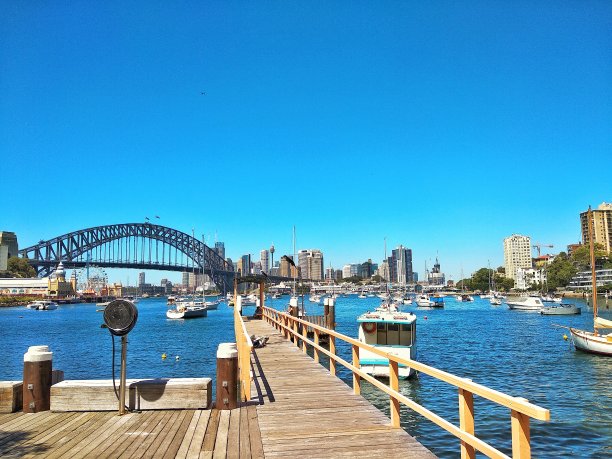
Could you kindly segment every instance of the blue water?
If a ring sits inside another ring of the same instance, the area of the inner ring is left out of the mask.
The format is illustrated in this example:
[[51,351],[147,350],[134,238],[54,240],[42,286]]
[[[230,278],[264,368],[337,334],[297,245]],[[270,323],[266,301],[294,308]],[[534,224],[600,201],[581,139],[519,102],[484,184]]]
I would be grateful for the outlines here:
[[[551,411],[551,422],[531,421],[531,441],[533,457],[612,457],[612,359],[575,352],[563,337],[567,331],[551,324],[592,328],[592,317],[585,302],[575,300],[584,310],[580,316],[549,316],[509,310],[505,305],[494,307],[485,300],[476,299],[475,303],[458,303],[448,297],[445,309],[429,310],[406,306],[418,316],[418,357],[420,361],[512,395],[524,397]],[[0,372],[0,380],[22,379],[22,357],[30,345],[48,344],[54,353],[54,368],[64,370],[67,379],[111,378],[111,339],[107,330],[101,329],[102,315],[93,304],[61,305],[56,311],[32,311],[25,308],[0,308],[0,347],[4,354]],[[171,377],[214,377],[217,345],[233,340],[233,310],[222,304],[206,318],[183,321],[166,320],[166,299],[145,299],[138,303],[139,321],[129,336],[128,378]],[[458,424],[457,389],[420,374],[416,379],[400,382],[401,392],[450,421]],[[506,453],[511,454],[509,410],[475,397],[476,435]],[[403,427],[440,457],[459,457],[459,443],[456,438],[404,407],[401,418]],[[375,307],[380,301],[376,298],[361,299],[352,296],[336,300],[336,317],[339,332],[356,337],[356,316]],[[388,397],[364,382],[362,386],[363,395],[388,414]],[[338,343],[338,352],[346,359],[350,359],[350,347]],[[323,308],[306,302],[307,313],[322,313]],[[272,306],[283,310],[288,297],[273,301]],[[352,374],[342,368],[338,374],[350,384]],[[603,304],[602,317],[612,318],[612,313]]]

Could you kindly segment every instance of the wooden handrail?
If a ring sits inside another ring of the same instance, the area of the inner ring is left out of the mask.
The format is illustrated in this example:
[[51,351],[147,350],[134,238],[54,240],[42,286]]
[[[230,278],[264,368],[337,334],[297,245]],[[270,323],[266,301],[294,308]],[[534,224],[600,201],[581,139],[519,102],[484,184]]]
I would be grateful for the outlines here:
[[[508,458],[508,456],[478,438],[474,434],[474,418],[473,393],[511,410],[511,422],[513,458],[531,458],[529,439],[529,417],[545,421],[551,420],[549,410],[530,403],[525,399],[508,395],[424,364],[389,353],[337,332],[289,315],[268,307],[264,307],[264,317],[289,339],[293,335],[297,346],[302,339],[302,346],[311,345],[317,354],[321,352],[330,358],[330,372],[335,375],[335,362],[340,363],[353,372],[353,389],[356,394],[360,393],[361,379],[366,380],[390,396],[392,426],[399,427],[399,403],[402,403],[454,435],[461,440],[461,458],[475,458],[475,449],[493,458]],[[459,407],[460,427],[458,427],[398,392],[397,372],[399,364],[405,365],[430,376],[455,386],[459,389]],[[359,354],[360,348],[384,357],[389,361],[390,387],[360,369]],[[308,339],[305,332],[301,334],[296,330],[299,323],[314,330],[317,336],[322,332],[330,335],[330,343],[334,343],[333,349],[328,350],[322,347],[318,343]],[[352,364],[335,354],[335,337],[352,345]]]
[[240,387],[240,395],[242,401],[249,401],[251,397],[251,383],[250,358],[253,347],[253,345],[241,315],[238,307],[234,307],[234,322],[235,336],[238,353],[238,360]]

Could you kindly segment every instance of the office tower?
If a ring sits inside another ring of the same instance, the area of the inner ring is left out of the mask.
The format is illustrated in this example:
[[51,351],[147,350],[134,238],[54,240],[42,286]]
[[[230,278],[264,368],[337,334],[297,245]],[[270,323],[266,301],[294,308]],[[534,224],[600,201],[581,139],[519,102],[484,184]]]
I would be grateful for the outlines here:
[[405,285],[411,282],[413,273],[412,260],[412,253],[411,249],[406,249],[403,245],[399,245],[396,249],[392,251],[392,258],[395,264],[395,277],[392,281]]
[[506,277],[516,280],[516,273],[518,268],[531,268],[532,266],[531,246],[530,237],[515,234],[504,239],[504,260]]
[[141,286],[144,284],[145,284],[145,272],[140,272],[138,276],[138,285]]
[[244,276],[251,274],[251,255],[247,254],[242,256],[240,261],[239,264],[239,270],[241,271],[241,275]]
[[188,287],[189,285],[189,273],[187,272],[183,272],[182,275],[182,281],[181,283],[184,288]]
[[265,249],[260,251],[260,259],[261,269],[264,273],[268,274],[270,270],[271,265],[270,267],[269,251]]
[[16,235],[12,232],[2,231],[0,234],[0,271],[7,270],[8,260],[9,258],[18,256],[18,244]]
[[222,242],[215,242],[215,247],[214,249],[217,254],[222,258],[225,259],[225,250],[224,243]]
[[[602,245],[605,251],[609,253],[612,252],[612,203],[604,203],[598,205],[598,209],[592,210],[592,217],[594,242]],[[589,244],[588,223],[587,216],[588,212],[585,211],[580,214],[582,237],[583,244]]]

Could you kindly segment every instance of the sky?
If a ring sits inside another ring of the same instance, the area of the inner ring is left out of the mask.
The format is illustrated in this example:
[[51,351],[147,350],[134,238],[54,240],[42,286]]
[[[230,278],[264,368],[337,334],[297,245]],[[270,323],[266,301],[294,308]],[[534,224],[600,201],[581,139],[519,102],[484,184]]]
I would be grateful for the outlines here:
[[[21,248],[82,228],[117,223],[141,222],[158,214],[156,223],[224,242],[228,256],[234,258],[276,245],[275,259],[292,251],[292,229],[296,228],[297,248],[321,248],[326,267],[383,259],[385,237],[388,251],[400,244],[413,249],[413,266],[421,274],[438,256],[446,276],[456,279],[483,266],[503,265],[503,238],[518,232],[560,251],[580,238],[579,212],[612,199],[612,3],[605,1],[407,1],[113,2],[29,2],[5,0],[0,7],[0,230],[16,232]],[[150,272],[146,280],[181,279],[178,273]],[[127,271],[110,271],[110,278],[125,279]]]

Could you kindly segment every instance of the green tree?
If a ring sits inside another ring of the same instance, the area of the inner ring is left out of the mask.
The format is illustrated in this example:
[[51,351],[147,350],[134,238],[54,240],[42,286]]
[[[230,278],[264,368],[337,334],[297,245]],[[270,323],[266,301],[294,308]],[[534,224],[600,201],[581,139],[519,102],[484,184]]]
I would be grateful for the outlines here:
[[36,272],[34,268],[28,264],[27,259],[23,258],[13,257],[9,257],[7,265],[7,269],[10,274],[15,277],[24,278],[29,278],[36,277]]
[[472,277],[470,282],[471,288],[475,290],[488,291],[490,284],[490,278],[492,283],[492,281],[494,274],[494,270],[486,268],[481,268],[474,273]]
[[576,274],[577,270],[576,266],[567,255],[565,252],[561,252],[556,256],[554,260],[547,268],[547,279],[548,289],[553,291],[561,287],[564,287],[568,285],[572,277]]
[[[590,255],[590,249],[589,245],[584,245],[574,250],[569,258],[579,272],[589,270],[591,266]],[[610,262],[609,255],[601,244],[595,242],[595,253],[596,265],[604,265],[608,262]]]
[[385,279],[382,277],[378,275],[374,275],[371,279],[373,282],[378,283],[385,282]]

